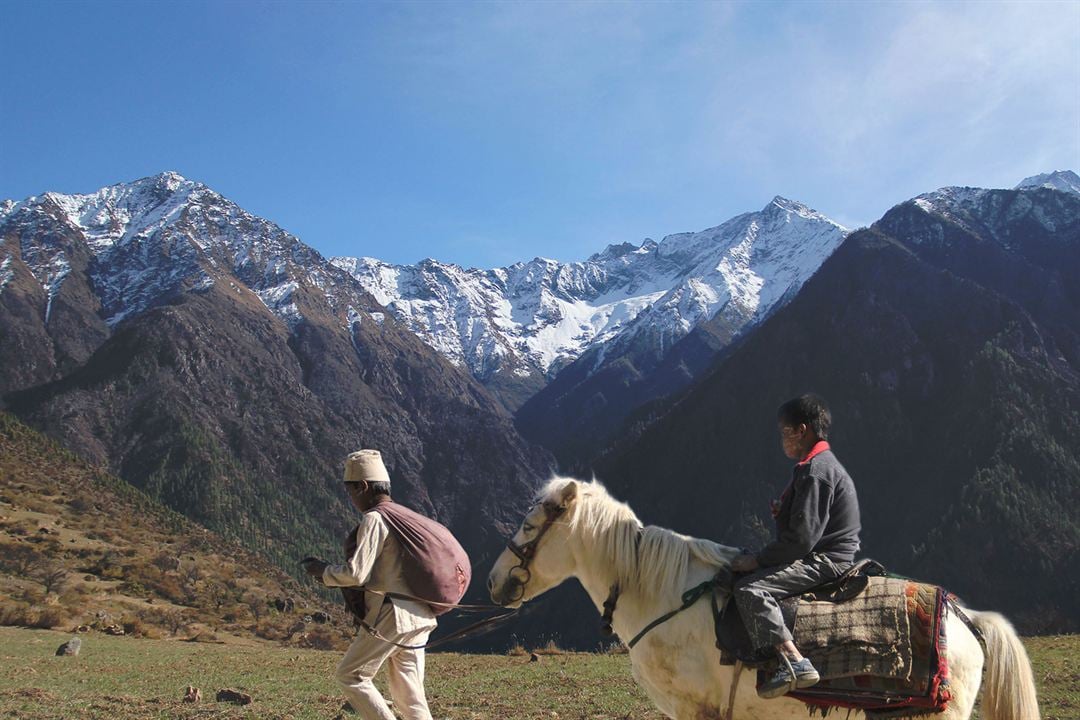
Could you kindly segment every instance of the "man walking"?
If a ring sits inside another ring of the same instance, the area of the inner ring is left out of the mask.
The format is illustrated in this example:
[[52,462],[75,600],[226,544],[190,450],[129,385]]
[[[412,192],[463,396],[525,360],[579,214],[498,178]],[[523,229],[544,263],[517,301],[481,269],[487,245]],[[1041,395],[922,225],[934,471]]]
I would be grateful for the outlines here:
[[437,624],[432,609],[428,604],[405,599],[386,597],[385,592],[413,594],[403,576],[401,543],[378,512],[370,511],[379,504],[392,502],[389,476],[378,450],[360,450],[347,457],[343,482],[352,503],[363,515],[355,536],[355,549],[344,564],[334,565],[315,559],[304,560],[305,571],[329,587],[363,587],[364,609],[361,630],[335,671],[335,677],[342,686],[349,703],[364,720],[395,720],[394,714],[372,681],[384,661],[388,663],[389,688],[396,709],[405,720],[432,720],[424,692],[424,650],[398,647],[424,645]]
[[860,512],[854,484],[831,450],[827,440],[832,417],[824,401],[816,395],[804,395],[787,402],[778,409],[778,426],[782,447],[786,456],[797,461],[791,480],[773,507],[778,537],[755,555],[741,555],[733,561],[732,570],[750,573],[735,583],[734,599],[749,633],[759,649],[774,648],[780,659],[780,668],[758,688],[759,695],[767,698],[778,697],[793,689],[809,687],[819,682],[819,674],[809,660],[801,655],[784,623],[776,598],[798,593],[836,578],[851,565],[859,548]]

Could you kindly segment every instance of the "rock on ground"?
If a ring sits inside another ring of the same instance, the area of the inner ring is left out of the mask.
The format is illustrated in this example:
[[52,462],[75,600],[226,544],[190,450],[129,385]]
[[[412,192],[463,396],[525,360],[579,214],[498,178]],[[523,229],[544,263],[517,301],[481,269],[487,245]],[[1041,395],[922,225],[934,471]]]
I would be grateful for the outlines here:
[[79,654],[81,647],[81,638],[77,637],[74,637],[60,646],[59,647],[56,652],[56,656],[76,656]]
[[241,705],[246,705],[251,703],[252,699],[251,695],[232,689],[223,689],[218,691],[215,699],[219,702],[229,702]]

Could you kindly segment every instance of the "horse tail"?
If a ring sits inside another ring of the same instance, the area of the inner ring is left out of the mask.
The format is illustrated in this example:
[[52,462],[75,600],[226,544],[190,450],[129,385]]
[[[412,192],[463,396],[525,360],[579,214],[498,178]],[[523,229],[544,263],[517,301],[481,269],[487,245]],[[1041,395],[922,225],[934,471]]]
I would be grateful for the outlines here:
[[1032,669],[1025,649],[1011,624],[999,613],[967,611],[976,626],[983,635],[986,660],[982,709],[987,720],[1039,720],[1039,711]]

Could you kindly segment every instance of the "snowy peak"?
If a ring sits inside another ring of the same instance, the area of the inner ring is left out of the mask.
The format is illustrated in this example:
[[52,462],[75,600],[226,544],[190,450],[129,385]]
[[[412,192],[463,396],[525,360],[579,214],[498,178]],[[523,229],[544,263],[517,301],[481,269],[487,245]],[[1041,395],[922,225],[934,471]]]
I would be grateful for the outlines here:
[[[917,223],[924,226],[915,230],[910,218],[904,219],[903,208],[912,206],[962,228],[976,237],[992,239],[1007,248],[1016,249],[1024,240],[1023,235],[1016,235],[1015,224],[1019,218],[1025,218],[1054,233],[1062,223],[1072,222],[1069,207],[1080,193],[1068,188],[1079,179],[1074,172],[1065,171],[1034,176],[1026,179],[1010,190],[952,186],[925,193],[897,206],[878,221],[895,228],[913,243],[938,245],[945,242],[941,223]],[[1041,192],[1047,188],[1057,191],[1048,197]]]
[[1045,187],[1076,194],[1080,194],[1080,176],[1070,170],[1066,170],[1042,174],[1026,178],[1017,185],[1015,189],[1021,189],[1039,187]]
[[333,258],[332,263],[345,270],[418,335],[456,364],[466,366],[485,383],[498,374],[548,378],[591,348],[635,337],[642,333],[661,334],[669,344],[726,307],[738,326],[758,321],[801,284],[840,243],[847,231],[832,220],[800,203],[777,196],[760,212],[743,214],[719,226],[699,232],[670,235],[658,243],[648,238],[639,245],[628,242],[610,245],[584,262],[562,263],[545,257],[490,270],[466,269],[429,259],[410,266],[392,266],[370,258]]
[[697,233],[686,233],[665,237],[658,250],[660,254],[686,268],[676,283],[622,333],[619,343],[648,333],[673,343],[698,325],[721,314],[728,326],[738,333],[765,318],[791,297],[835,249],[847,234],[846,228],[801,203],[777,196],[759,212],[740,215],[719,226]]
[[987,189],[962,186],[949,186],[917,196],[912,202],[920,208],[929,213],[933,213],[952,218],[961,212],[971,209],[988,193]]
[[661,242],[658,249],[659,254],[681,264],[688,262],[718,262],[723,255],[732,252],[734,247],[744,243],[747,233],[757,236],[763,228],[767,231],[760,240],[755,238],[747,247],[753,246],[760,252],[772,241],[774,233],[780,233],[776,240],[782,243],[792,238],[780,229],[786,225],[808,227],[820,225],[830,228],[841,235],[845,235],[848,230],[835,221],[799,202],[777,196],[760,211],[736,216],[719,226],[694,233],[682,233],[666,236]]
[[[955,220],[959,214],[973,211],[990,194],[996,192],[992,189],[964,186],[949,186],[917,196],[914,200],[915,204],[928,212],[935,212]],[[1026,178],[1015,186],[1014,190],[1027,190],[1047,188],[1080,195],[1080,177],[1075,172],[1066,170],[1042,174]]]
[[304,314],[297,302],[304,288],[324,297],[331,311],[345,317],[350,301],[357,309],[371,304],[358,298],[364,293],[354,280],[327,263],[319,254],[276,225],[251,214],[203,184],[188,180],[174,171],[110,186],[91,194],[69,195],[53,192],[0,206],[0,226],[19,235],[21,257],[52,300],[66,278],[73,256],[84,252],[75,246],[82,245],[92,258],[85,270],[109,327],[160,303],[177,292],[206,290],[218,282],[237,291],[249,290],[276,315],[292,327]]
[[90,194],[63,194],[50,191],[16,204],[0,220],[19,209],[32,209],[47,213],[60,212],[70,226],[82,232],[94,252],[98,253],[110,246],[130,239],[134,234],[133,229],[142,234],[161,228],[177,219],[180,212],[197,192],[211,192],[201,184],[189,181],[173,171],[130,182],[112,185]]
[[762,211],[762,213],[779,212],[798,215],[804,217],[816,217],[820,219],[827,219],[825,216],[813,210],[804,204],[800,202],[777,195],[773,199]]
[[648,254],[654,252],[658,246],[656,242],[647,238],[639,246],[629,242],[608,245],[604,250],[589,257],[587,262],[600,262],[622,258],[633,253],[642,254]]

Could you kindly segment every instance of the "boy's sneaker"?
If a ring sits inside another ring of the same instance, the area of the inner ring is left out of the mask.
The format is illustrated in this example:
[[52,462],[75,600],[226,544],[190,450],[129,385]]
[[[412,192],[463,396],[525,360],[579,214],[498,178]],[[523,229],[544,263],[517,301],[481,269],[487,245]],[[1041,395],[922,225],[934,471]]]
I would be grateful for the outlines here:
[[796,688],[801,689],[815,685],[820,679],[819,674],[808,658],[804,658],[797,662],[791,663],[785,658],[781,658],[780,666],[776,672],[757,689],[758,695],[763,698],[772,698],[779,697]]

